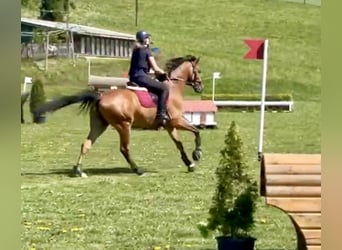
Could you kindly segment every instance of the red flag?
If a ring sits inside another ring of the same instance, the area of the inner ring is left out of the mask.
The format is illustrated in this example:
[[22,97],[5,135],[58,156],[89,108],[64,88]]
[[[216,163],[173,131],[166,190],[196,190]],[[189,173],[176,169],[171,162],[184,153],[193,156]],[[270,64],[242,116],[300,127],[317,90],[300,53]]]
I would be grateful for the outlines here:
[[244,59],[264,59],[264,46],[265,40],[244,40],[245,43],[249,46],[250,50],[245,54]]

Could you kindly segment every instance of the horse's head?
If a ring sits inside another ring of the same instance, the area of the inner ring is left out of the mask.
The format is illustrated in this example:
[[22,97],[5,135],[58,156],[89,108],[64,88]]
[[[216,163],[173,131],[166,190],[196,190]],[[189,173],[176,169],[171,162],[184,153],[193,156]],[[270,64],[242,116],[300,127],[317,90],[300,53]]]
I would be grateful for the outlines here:
[[200,57],[199,57],[197,58],[196,58],[192,61],[190,61],[191,65],[191,70],[190,68],[189,76],[187,82],[188,85],[192,86],[194,90],[198,93],[201,93],[203,90],[202,80],[201,79],[199,65]]
[[190,55],[183,57],[174,58],[168,61],[166,65],[169,77],[172,80],[182,80],[187,85],[191,86],[194,90],[195,92],[200,93],[203,91],[203,87],[201,78],[200,74],[199,63],[200,59]]

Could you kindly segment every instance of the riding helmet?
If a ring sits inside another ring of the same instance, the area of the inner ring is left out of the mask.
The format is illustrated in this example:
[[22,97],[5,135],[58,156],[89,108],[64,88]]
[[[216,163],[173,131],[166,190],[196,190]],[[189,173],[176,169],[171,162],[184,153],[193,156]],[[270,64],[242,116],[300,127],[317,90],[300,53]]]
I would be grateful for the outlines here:
[[136,37],[137,41],[142,42],[147,38],[150,37],[150,34],[143,30],[141,30],[136,33]]

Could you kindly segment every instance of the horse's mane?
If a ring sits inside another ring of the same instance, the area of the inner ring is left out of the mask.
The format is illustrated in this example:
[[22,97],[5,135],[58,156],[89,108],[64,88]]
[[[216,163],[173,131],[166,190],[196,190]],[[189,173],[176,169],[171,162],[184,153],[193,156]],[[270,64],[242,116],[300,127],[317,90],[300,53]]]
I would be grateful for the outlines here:
[[169,59],[165,64],[165,70],[169,73],[174,70],[178,67],[184,62],[187,61],[192,62],[196,60],[197,58],[195,56],[191,55],[187,55],[182,57],[177,57]]

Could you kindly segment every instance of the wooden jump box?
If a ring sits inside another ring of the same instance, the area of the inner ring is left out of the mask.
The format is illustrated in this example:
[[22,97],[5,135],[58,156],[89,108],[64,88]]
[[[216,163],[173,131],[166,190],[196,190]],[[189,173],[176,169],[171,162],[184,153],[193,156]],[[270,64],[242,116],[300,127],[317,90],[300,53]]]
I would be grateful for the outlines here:
[[321,154],[264,154],[261,161],[261,175],[260,192],[266,199],[266,204],[276,207],[287,213],[291,220],[295,228],[297,235],[297,250],[321,250]]

